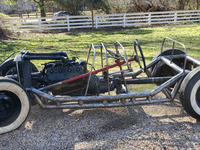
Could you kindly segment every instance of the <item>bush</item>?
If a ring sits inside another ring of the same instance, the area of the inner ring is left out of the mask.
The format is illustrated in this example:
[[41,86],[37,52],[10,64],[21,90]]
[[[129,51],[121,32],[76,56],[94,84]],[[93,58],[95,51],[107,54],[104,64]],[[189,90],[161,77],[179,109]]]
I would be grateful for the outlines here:
[[170,3],[167,1],[161,0],[157,1],[153,1],[153,0],[146,2],[148,1],[144,1],[136,0],[130,5],[129,6],[127,10],[127,13],[136,12],[149,12],[164,11],[170,11],[174,9],[171,5],[170,7]]
[[[5,39],[13,35],[13,34],[10,30],[6,29],[4,29],[1,25],[0,28],[0,39]],[[0,13],[0,21],[3,19],[8,19],[11,18],[7,15]]]
[[11,18],[7,15],[2,13],[0,13],[0,20],[3,19],[9,19]]

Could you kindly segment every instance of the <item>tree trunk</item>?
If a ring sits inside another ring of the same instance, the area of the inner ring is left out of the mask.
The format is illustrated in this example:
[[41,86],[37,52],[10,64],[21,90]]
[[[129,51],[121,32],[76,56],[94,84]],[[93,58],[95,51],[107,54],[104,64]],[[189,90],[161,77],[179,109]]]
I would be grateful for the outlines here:
[[40,4],[39,5],[41,13],[41,17],[46,17],[45,7],[44,0],[40,0]]
[[197,10],[199,10],[199,0],[195,0],[197,1]]
[[184,10],[185,2],[184,0],[179,0],[179,10]]
[[[36,1],[38,0],[33,0],[39,7],[41,13],[41,17],[46,17],[45,5],[44,2],[46,0],[40,0]],[[45,19],[41,20],[44,21],[45,21]]]

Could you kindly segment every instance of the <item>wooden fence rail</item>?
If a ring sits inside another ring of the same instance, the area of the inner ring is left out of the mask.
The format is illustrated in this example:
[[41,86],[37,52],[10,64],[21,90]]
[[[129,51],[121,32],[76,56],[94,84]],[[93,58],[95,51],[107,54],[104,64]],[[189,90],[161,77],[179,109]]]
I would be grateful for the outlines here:
[[[97,29],[103,27],[109,27],[120,26],[125,27],[129,26],[146,25],[165,24],[169,24],[173,23],[174,24],[182,22],[200,22],[200,10],[191,10],[189,11],[171,11],[159,12],[137,13],[116,14],[100,15],[95,15],[94,18],[94,27]],[[90,16],[63,16],[59,17],[44,17],[26,18],[10,19],[10,21],[9,21],[11,29],[13,32],[20,31],[37,30],[41,32],[45,30],[49,30],[64,29],[70,31],[70,29],[81,28],[92,28],[92,17]]]

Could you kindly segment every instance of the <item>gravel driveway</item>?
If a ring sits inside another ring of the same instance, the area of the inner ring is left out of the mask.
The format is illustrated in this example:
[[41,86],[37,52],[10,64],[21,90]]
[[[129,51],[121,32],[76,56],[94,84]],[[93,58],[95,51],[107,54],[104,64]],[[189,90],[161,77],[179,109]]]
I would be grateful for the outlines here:
[[39,106],[33,106],[27,119],[23,125],[18,129],[12,132],[0,135],[0,150],[19,149],[67,149],[71,150],[84,149],[157,149],[161,149],[165,150],[170,149],[193,149],[200,150],[200,122],[187,115],[184,111],[179,101],[177,99],[172,103],[166,103],[155,105],[149,105],[102,109],[67,110],[69,109],[61,110],[41,110]]

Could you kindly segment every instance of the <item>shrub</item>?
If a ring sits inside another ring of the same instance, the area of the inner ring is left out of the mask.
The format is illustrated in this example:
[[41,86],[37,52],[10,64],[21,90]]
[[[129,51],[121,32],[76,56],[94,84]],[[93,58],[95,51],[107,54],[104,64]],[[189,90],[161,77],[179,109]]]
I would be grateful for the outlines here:
[[[0,39],[5,39],[13,35],[13,34],[10,30],[3,28],[2,24],[1,26],[0,24]],[[10,17],[7,15],[0,13],[0,23],[1,21],[1,20],[5,19],[9,19]]]

